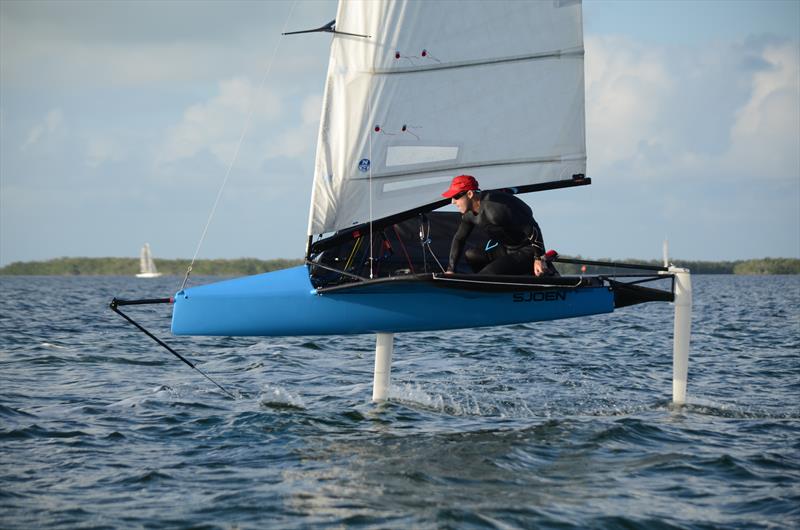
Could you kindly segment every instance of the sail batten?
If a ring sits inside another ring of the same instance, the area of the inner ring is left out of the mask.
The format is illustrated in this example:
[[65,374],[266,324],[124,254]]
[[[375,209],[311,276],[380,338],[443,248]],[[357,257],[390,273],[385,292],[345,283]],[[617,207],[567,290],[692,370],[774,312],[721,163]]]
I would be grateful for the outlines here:
[[384,70],[377,70],[370,72],[376,75],[392,75],[410,73],[428,72],[460,68],[466,68],[490,65],[534,60],[557,59],[572,57],[581,58],[585,55],[583,47],[566,50],[561,50],[510,57],[503,57],[491,59],[484,59],[472,61],[466,61],[459,63],[444,64],[424,65]]
[[330,233],[439,201],[443,177],[472,172],[485,189],[556,184],[586,173],[585,122],[582,18],[580,2],[508,1],[458,3],[438,2],[352,0],[339,3],[336,26],[375,37],[368,39],[333,37],[318,140],[308,234]]
[[397,177],[418,175],[422,174],[431,173],[433,178],[434,173],[449,173],[463,171],[471,169],[535,164],[556,163],[567,161],[587,162],[585,154],[577,154],[575,155],[559,155],[555,156],[508,160],[493,160],[482,162],[476,162],[468,164],[433,167],[429,166],[423,169],[378,173],[373,173],[371,177],[353,177],[353,180],[367,180],[371,178],[375,180]]

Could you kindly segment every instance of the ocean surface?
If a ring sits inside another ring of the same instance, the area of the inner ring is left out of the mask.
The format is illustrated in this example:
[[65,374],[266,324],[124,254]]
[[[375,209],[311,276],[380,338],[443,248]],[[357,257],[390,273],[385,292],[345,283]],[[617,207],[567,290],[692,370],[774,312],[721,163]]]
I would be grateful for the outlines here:
[[487,329],[396,335],[390,403],[370,403],[375,336],[274,338],[177,338],[169,335],[169,306],[127,308],[129,313],[238,397],[234,400],[108,309],[110,298],[169,297],[181,282],[173,276],[150,280],[116,277],[0,277],[0,528],[644,528],[798,528],[800,524],[800,277],[694,276],[693,331],[687,406],[671,405],[672,305],[658,302],[622,309],[611,315]]

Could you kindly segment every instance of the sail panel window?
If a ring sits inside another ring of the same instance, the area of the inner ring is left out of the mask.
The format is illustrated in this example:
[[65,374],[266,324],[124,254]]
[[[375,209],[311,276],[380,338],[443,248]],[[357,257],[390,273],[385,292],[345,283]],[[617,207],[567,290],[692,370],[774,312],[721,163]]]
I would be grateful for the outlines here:
[[454,160],[458,158],[459,147],[455,146],[390,146],[387,151],[386,162],[387,167],[448,161]]

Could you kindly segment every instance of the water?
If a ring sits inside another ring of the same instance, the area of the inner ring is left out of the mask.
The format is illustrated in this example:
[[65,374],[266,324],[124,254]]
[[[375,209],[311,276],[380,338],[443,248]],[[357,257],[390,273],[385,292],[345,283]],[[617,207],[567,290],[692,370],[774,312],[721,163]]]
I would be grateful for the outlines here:
[[599,317],[489,329],[396,335],[391,402],[377,407],[370,402],[375,337],[229,338],[173,338],[168,335],[169,313],[166,306],[131,308],[129,312],[239,396],[232,400],[106,308],[111,297],[166,297],[179,285],[177,278],[0,278],[0,528],[309,528],[797,528],[800,524],[800,277],[695,276],[694,326],[687,407],[670,405],[672,306],[662,303],[644,304]]

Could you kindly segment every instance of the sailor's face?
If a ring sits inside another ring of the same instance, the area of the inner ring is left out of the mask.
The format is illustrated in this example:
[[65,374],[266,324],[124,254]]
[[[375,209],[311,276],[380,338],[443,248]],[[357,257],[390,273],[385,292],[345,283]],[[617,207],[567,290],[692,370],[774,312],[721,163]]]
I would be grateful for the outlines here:
[[468,192],[463,192],[451,198],[451,203],[456,206],[461,214],[466,213],[469,207],[469,201]]

